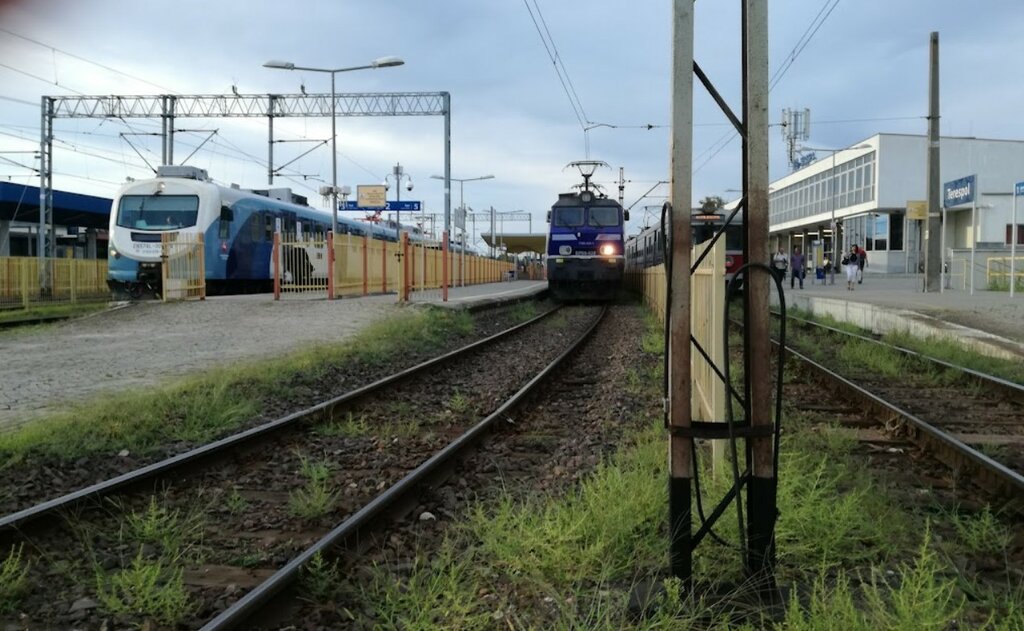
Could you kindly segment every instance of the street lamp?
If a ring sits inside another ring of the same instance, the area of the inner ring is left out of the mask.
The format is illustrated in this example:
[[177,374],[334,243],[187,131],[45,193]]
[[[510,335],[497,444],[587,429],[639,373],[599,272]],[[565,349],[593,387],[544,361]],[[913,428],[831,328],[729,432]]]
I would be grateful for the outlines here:
[[272,60],[263,64],[264,67],[275,69],[294,70],[329,73],[331,77],[331,119],[332,141],[332,185],[330,190],[332,203],[332,233],[337,233],[338,194],[337,175],[336,120],[336,106],[335,75],[338,73],[364,69],[372,69],[399,66],[404,64],[404,60],[395,56],[386,56],[374,60],[367,65],[330,69],[298,66],[291,62]]
[[[393,178],[396,186],[396,202],[400,202],[400,198],[401,182],[403,178],[407,179],[407,190],[411,192],[414,186],[411,177],[405,173],[403,167],[398,163],[393,168],[393,172],[386,175],[383,184],[386,191],[391,187],[388,182],[388,178]],[[396,217],[396,228],[400,242],[401,238],[400,209],[400,203],[395,207]]]
[[874,148],[869,144],[861,144],[853,147],[834,149],[808,147],[804,146],[799,149],[802,151],[826,151],[831,153],[831,167],[829,181],[829,192],[831,247],[830,272],[831,284],[834,284],[834,272],[836,259],[840,252],[837,252],[837,241],[838,233],[835,214],[836,212],[836,191],[837,187],[836,166],[836,154],[841,151],[851,150],[868,149]]
[[[448,180],[460,182],[460,203],[459,207],[463,218],[462,234],[461,275],[460,284],[464,287],[465,255],[466,246],[465,235],[466,229],[465,225],[466,215],[466,210],[464,204],[464,183],[470,181],[475,181],[492,179],[496,176],[492,174],[469,178],[461,178],[449,177]],[[445,176],[437,175],[430,175],[431,179],[446,180]],[[450,187],[447,181],[446,186]]]

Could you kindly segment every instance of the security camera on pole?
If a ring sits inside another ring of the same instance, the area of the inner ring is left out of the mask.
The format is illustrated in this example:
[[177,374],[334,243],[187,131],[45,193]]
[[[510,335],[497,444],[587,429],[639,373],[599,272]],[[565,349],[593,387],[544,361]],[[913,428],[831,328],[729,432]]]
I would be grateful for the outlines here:
[[[387,178],[393,178],[396,186],[396,202],[401,202],[400,194],[402,177],[407,178],[407,183],[406,187],[409,192],[413,191],[414,186],[410,176],[404,172],[403,167],[398,163],[393,168],[393,172],[385,176],[385,181],[382,183],[387,191],[390,187]],[[400,204],[396,204],[395,213],[396,211],[396,229],[400,239],[401,241]]]

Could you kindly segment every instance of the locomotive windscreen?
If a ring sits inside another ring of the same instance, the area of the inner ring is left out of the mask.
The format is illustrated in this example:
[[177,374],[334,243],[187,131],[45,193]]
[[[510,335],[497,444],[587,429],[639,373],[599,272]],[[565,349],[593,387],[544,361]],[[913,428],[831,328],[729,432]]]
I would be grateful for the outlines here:
[[124,195],[120,201],[117,217],[117,225],[121,227],[152,230],[173,230],[196,225],[198,212],[199,200],[197,195]]

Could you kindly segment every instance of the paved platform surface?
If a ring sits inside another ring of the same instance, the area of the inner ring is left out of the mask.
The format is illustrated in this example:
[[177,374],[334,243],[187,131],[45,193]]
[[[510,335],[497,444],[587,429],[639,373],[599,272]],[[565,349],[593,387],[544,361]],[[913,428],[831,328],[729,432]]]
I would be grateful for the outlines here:
[[[212,297],[204,301],[171,303],[145,302],[42,328],[0,330],[0,432],[51,409],[104,392],[146,387],[162,380],[222,364],[275,356],[325,341],[341,341],[373,322],[402,310],[395,294],[327,301],[322,294],[286,294],[276,303],[269,294]],[[451,307],[484,304],[530,296],[546,288],[546,282],[515,281],[453,289],[449,295]],[[441,303],[438,296],[419,296],[416,303]]]
[[847,290],[845,276],[836,275],[835,285],[823,284],[806,279],[804,289],[790,289],[788,277],[784,283],[788,301],[815,313],[829,313],[838,319],[861,324],[880,333],[894,328],[915,329],[921,334],[932,334],[959,339],[966,337],[972,346],[975,341],[993,349],[1001,349],[1007,353],[992,352],[998,355],[1024,357],[1024,295],[1017,294],[1012,300],[1007,292],[975,291],[973,297],[968,291],[948,289],[940,293],[926,293],[922,291],[922,278],[918,275],[891,276],[868,273],[852,292]]

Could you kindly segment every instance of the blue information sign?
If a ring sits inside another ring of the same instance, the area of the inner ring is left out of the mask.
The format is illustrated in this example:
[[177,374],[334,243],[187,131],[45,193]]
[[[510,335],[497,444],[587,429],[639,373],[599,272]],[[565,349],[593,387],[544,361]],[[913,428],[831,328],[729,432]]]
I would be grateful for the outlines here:
[[1020,196],[1024,196],[1024,181],[1015,184],[1015,195]]
[[347,200],[343,205],[339,205],[339,210],[354,211],[420,211],[422,207],[422,201],[406,200],[392,200],[386,201],[386,207],[382,209],[376,208],[368,208],[360,207],[355,200]]
[[969,176],[945,183],[943,187],[943,203],[944,207],[951,207],[974,202],[975,198],[976,179],[976,175]]

